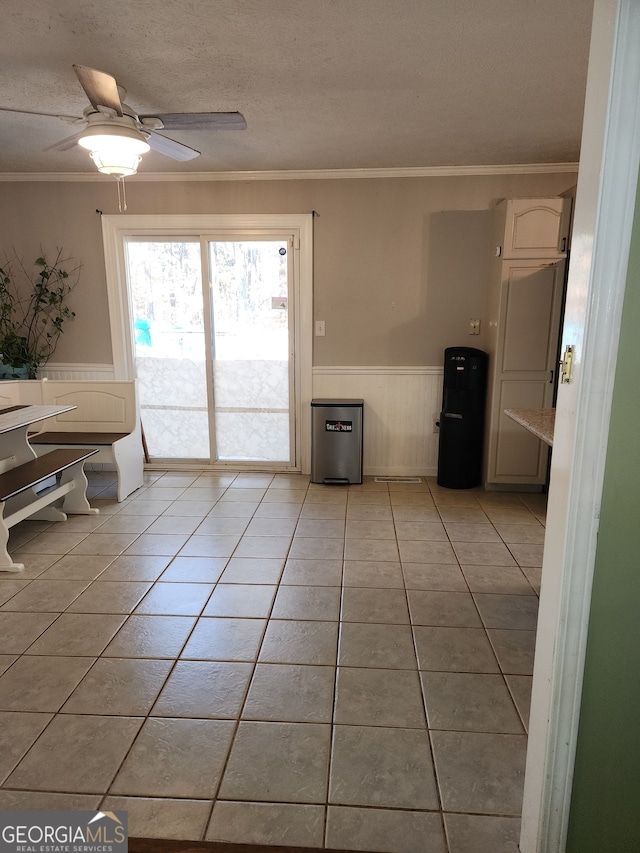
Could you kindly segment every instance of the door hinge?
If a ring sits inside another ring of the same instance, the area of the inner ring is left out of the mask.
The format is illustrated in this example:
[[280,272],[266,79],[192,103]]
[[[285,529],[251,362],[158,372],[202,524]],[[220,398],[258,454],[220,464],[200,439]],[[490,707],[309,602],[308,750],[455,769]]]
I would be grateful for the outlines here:
[[575,353],[575,345],[567,345],[565,348],[563,358],[560,362],[561,384],[567,384],[571,382],[572,374],[574,351]]

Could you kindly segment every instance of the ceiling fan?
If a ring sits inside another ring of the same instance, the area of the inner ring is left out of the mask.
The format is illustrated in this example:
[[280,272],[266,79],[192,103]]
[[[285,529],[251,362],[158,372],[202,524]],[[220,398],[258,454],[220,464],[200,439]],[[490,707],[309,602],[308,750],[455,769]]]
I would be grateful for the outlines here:
[[55,117],[72,124],[82,123],[86,126],[75,134],[51,146],[45,150],[66,151],[78,144],[88,149],[99,171],[120,178],[135,174],[140,161],[140,155],[152,149],[177,161],[188,161],[199,156],[201,152],[160,134],[159,130],[242,130],[246,128],[246,121],[240,112],[162,113],[155,115],[139,115],[124,100],[126,93],[111,75],[85,66],[73,65],[74,71],[91,104],[84,109],[82,117],[0,107],[0,111]]

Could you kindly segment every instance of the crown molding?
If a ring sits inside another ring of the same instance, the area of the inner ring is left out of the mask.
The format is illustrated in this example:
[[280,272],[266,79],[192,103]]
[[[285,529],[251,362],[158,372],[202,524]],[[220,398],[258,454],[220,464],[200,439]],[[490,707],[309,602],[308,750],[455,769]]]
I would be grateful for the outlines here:
[[[259,171],[138,173],[128,178],[126,182],[186,182],[326,180],[436,177],[511,175],[562,173],[577,173],[579,163],[549,163],[545,164],[527,164],[385,168]],[[66,173],[6,172],[0,174],[0,182],[111,182],[112,178],[97,173]]]

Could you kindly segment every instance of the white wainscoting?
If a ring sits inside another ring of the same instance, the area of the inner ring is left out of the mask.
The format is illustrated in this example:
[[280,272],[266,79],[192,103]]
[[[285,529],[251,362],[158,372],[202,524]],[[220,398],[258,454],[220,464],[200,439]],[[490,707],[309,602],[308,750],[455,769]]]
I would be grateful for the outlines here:
[[50,363],[40,368],[39,377],[44,378],[69,381],[76,380],[114,380],[114,366],[110,364],[78,364]]
[[443,367],[342,367],[314,367],[313,372],[313,398],[362,398],[364,402],[363,430],[364,456],[363,463],[364,473],[370,475],[401,476],[424,476],[437,474],[438,435],[434,431],[434,421],[439,419],[442,397]]

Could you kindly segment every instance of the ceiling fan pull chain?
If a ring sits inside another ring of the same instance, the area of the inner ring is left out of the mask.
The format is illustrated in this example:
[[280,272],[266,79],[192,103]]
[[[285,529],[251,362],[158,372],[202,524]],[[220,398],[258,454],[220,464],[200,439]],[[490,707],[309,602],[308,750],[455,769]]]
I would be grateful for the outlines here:
[[118,186],[118,202],[119,212],[127,212],[126,193],[124,180],[124,176],[117,176],[116,178]]

